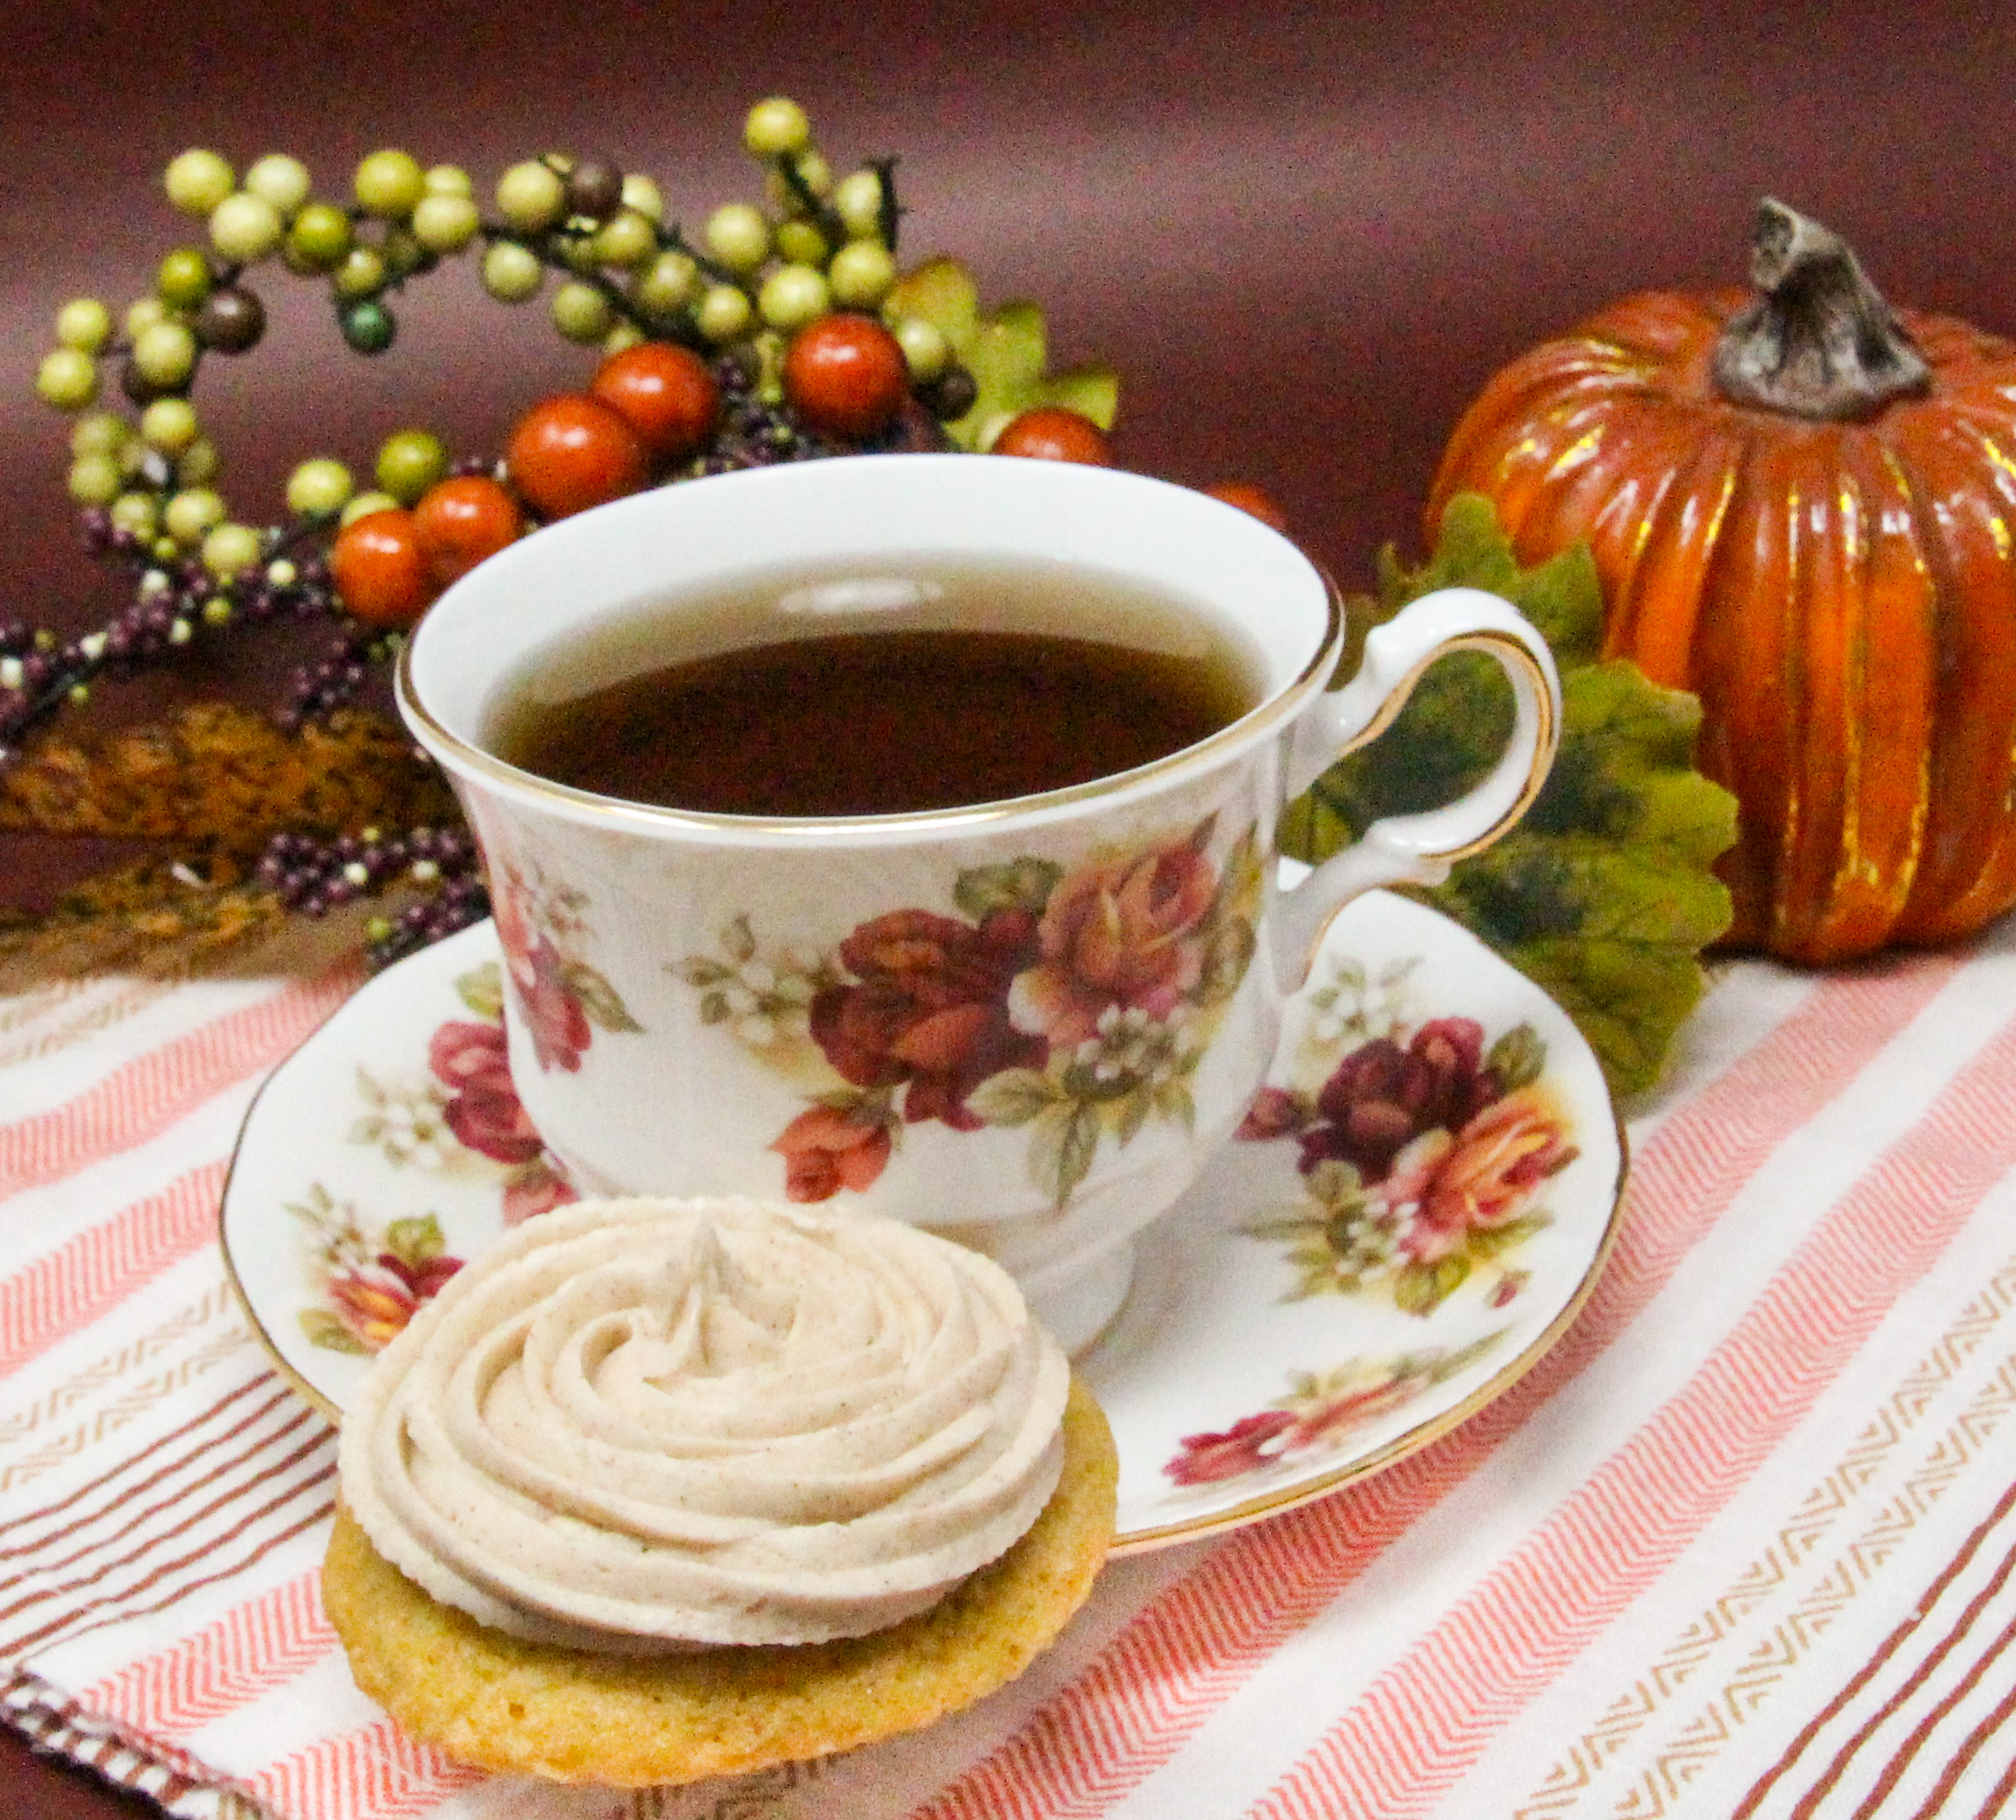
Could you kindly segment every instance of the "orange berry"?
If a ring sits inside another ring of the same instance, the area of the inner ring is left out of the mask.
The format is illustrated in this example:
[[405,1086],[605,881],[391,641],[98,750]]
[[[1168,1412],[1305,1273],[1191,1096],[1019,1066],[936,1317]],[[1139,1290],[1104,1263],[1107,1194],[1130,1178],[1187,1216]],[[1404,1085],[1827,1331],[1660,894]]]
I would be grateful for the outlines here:
[[789,403],[815,431],[840,439],[858,442],[881,432],[894,422],[909,394],[909,374],[901,348],[894,335],[870,317],[838,311],[816,320],[795,336],[786,356],[782,378]]
[[670,462],[691,454],[708,439],[720,416],[720,392],[713,374],[704,359],[686,348],[665,342],[643,342],[609,356],[598,369],[589,387],[590,394],[624,416],[654,461]]
[[1066,407],[1052,406],[1030,409],[1012,419],[992,445],[992,453],[1105,466],[1113,465],[1111,447],[1104,434],[1088,417]]
[[334,539],[329,554],[330,571],[343,605],[353,616],[376,626],[402,630],[416,623],[438,592],[423,556],[413,512],[402,507],[392,507],[356,519]]
[[1288,527],[1287,514],[1266,490],[1248,483],[1230,481],[1214,483],[1202,490],[1210,496],[1248,512],[1277,531],[1286,533]]
[[627,421],[609,405],[582,394],[562,394],[544,400],[528,411],[513,430],[506,451],[506,466],[520,496],[546,519],[558,519],[641,489],[648,476],[644,446]]
[[483,476],[460,476],[441,481],[427,490],[413,508],[417,540],[435,586],[444,588],[522,534],[525,519],[514,497],[495,480]]

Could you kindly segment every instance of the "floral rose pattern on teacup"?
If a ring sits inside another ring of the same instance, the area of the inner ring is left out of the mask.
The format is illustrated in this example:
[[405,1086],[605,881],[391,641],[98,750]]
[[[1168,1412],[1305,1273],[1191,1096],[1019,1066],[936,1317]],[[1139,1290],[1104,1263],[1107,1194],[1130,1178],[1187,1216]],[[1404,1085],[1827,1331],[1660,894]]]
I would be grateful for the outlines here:
[[1083,866],[1060,881],[1048,897],[1038,932],[1039,958],[1015,981],[1018,1009],[1052,1046],[1067,1047],[1095,1040],[1111,1012],[1136,1010],[1165,1020],[1193,993],[1209,956],[1199,932],[1213,911],[1218,882],[1206,854],[1187,842]]
[[1153,1118],[1193,1122],[1189,1081],[1252,958],[1263,880],[1256,828],[1247,828],[1214,860],[1215,817],[1178,836],[1133,850],[1097,851],[1072,870],[1033,855],[959,873],[950,892],[953,910],[899,907],[860,923],[830,951],[762,951],[747,915],[731,921],[713,954],[689,955],[676,969],[701,995],[701,1016],[816,1090],[770,1146],[784,1158],[786,1194],[809,1202],[873,1185],[910,1125],[934,1120],[955,1131],[1028,1126],[1031,1178],[1060,1206],[1087,1175],[1103,1143],[1124,1146]]
[[541,1071],[578,1072],[597,1027],[613,1033],[641,1029],[607,977],[580,956],[587,934],[587,896],[571,887],[548,885],[536,873],[493,853],[489,874],[494,920],[513,995]]
[[1502,1329],[1458,1349],[1431,1348],[1384,1359],[1353,1359],[1326,1373],[1294,1373],[1288,1393],[1269,1408],[1240,1418],[1223,1431],[1183,1436],[1178,1454],[1164,1463],[1163,1472],[1179,1487],[1216,1486],[1232,1479],[1297,1474],[1327,1454],[1346,1450],[1366,1427],[1453,1376],[1488,1353],[1504,1336]]
[[791,1122],[772,1147],[786,1160],[786,1194],[793,1201],[808,1202],[827,1199],[842,1190],[866,1190],[878,1179],[892,1151],[896,1128],[887,1115],[886,1107],[869,1102],[839,1105],[815,1104]]
[[1491,1038],[1477,1021],[1456,1015],[1414,1022],[1406,999],[1412,962],[1387,969],[1375,981],[1348,959],[1311,998],[1313,1014],[1302,1052],[1291,1060],[1295,1084],[1262,1088],[1238,1134],[1252,1143],[1294,1138],[1304,1197],[1299,1205],[1247,1224],[1249,1234],[1285,1242],[1297,1278],[1290,1297],[1377,1289],[1408,1313],[1427,1316],[1460,1286],[1478,1277],[1493,1307],[1512,1301],[1529,1278],[1515,1260],[1520,1245],[1549,1222],[1539,1198],[1545,1184],[1578,1154],[1562,1100],[1546,1079],[1547,1048],[1531,1024],[1523,1022]]
[[1004,907],[987,910],[976,925],[920,910],[900,910],[862,923],[838,946],[838,977],[817,994],[810,1007],[809,1033],[837,1072],[854,1087],[900,1093],[905,1123],[938,1119],[956,1131],[976,1130],[985,1122],[967,1101],[982,1082],[1008,1068],[1041,1067],[1050,1047],[1041,1035],[1021,1032],[1010,1021],[1008,994],[1018,974],[1036,959],[1038,920],[1027,909]]

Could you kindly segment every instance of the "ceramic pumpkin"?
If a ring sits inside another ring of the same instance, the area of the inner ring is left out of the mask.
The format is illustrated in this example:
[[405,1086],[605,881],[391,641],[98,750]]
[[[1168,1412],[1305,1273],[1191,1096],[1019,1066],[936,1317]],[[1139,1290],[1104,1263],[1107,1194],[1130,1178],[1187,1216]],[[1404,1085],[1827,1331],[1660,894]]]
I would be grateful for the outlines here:
[[1605,586],[1607,654],[1634,659],[1653,681],[1697,693],[1704,709],[1698,763],[1739,798],[1742,836],[1722,868],[1736,903],[1729,942],[1820,963],[1898,943],[1937,943],[1977,928],[2016,901],[2016,346],[1946,317],[1888,309],[1838,237],[1772,202],[1761,207],[1753,263],[1757,295],[1640,293],[1503,369],[1465,416],[1446,451],[1428,509],[1431,535],[1451,496],[1473,490],[1488,495],[1525,564],[1586,539]]

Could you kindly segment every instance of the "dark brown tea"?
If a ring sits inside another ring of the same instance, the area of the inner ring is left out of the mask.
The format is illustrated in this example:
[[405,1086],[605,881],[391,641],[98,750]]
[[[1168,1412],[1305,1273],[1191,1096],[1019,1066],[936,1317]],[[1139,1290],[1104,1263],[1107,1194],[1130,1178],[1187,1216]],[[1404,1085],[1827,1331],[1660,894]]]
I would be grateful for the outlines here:
[[[1130,770],[1197,743],[1243,715],[1259,697],[1252,657],[1190,603],[1060,564],[1015,564],[816,580],[779,576],[639,615],[532,666],[493,722],[491,749],[518,768],[598,795],[735,816],[813,817],[903,813],[976,804],[1038,793]],[[727,637],[732,648],[685,652]]]

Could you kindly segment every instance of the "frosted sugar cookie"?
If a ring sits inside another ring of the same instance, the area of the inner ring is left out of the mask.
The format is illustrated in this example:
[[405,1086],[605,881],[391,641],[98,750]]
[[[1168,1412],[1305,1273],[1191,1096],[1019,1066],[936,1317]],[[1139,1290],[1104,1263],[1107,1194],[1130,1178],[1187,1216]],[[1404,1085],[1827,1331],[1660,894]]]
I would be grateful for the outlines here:
[[1052,1640],[1087,1595],[1111,1536],[1117,1463],[1104,1419],[1004,1271],[974,1253],[896,1221],[737,1201],[629,1200],[565,1209],[524,1226],[462,1271],[382,1356],[345,1420],[341,1452],[343,1501],[324,1573],[325,1599],[360,1685],[414,1734],[469,1762],[502,1771],[629,1785],[683,1780],[845,1749],[930,1721],[1007,1682]]

